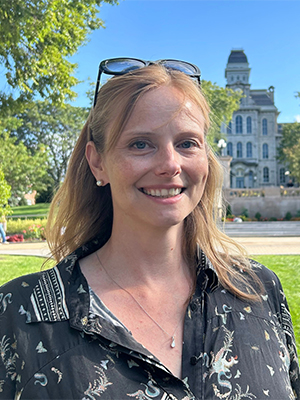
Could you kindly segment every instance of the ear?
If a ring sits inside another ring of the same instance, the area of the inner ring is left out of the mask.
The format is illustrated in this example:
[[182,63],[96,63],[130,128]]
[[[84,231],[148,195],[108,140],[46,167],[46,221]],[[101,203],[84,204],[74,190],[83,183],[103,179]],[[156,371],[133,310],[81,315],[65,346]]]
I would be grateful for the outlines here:
[[95,145],[93,141],[89,141],[86,145],[85,155],[90,168],[92,173],[97,181],[102,180],[104,185],[107,183],[107,178],[104,169],[103,155],[102,157],[97,151]]

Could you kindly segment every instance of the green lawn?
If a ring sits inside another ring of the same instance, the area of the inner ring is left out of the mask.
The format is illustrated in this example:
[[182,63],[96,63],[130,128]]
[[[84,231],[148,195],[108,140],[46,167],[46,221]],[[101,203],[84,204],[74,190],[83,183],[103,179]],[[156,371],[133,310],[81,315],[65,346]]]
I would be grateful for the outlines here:
[[27,256],[12,256],[0,255],[0,285],[19,276],[39,271],[42,269],[49,268],[54,265],[54,260],[52,263],[51,259],[47,264],[46,267],[43,267],[43,263],[47,260],[41,257]]
[[260,256],[254,256],[253,258],[275,272],[280,279],[288,302],[293,322],[299,356],[300,356],[300,255],[264,255]]
[[[298,351],[300,354],[300,271],[300,255],[290,255],[286,256],[270,255],[265,255],[263,256],[254,256],[255,260],[265,265],[276,273],[280,279],[288,301],[294,326]],[[18,256],[4,256],[0,255],[0,285],[18,276],[42,270],[45,259],[40,257]],[[49,268],[54,264],[54,261],[48,261],[46,267]]]
[[28,206],[20,206],[12,207],[13,214],[10,216],[18,215],[26,217],[27,215],[31,215],[32,214],[46,216],[48,213],[50,205],[50,203],[37,203],[39,204]]

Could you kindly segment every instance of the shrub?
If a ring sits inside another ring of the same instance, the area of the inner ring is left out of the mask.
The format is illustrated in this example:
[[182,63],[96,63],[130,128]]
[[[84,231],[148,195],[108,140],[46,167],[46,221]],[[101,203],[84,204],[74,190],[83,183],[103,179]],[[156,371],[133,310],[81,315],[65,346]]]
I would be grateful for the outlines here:
[[289,212],[287,212],[285,218],[287,221],[290,221],[292,217],[292,214]]
[[276,217],[273,217],[269,218],[269,221],[277,221],[277,218]]
[[230,204],[227,204],[226,209],[226,217],[228,217],[232,216],[232,210]]
[[255,215],[255,218],[259,221],[260,221],[262,216],[261,215],[258,211]]
[[20,219],[9,219],[7,222],[7,232],[6,232],[8,236],[16,234],[23,234],[25,240],[32,239],[45,239],[45,230],[47,219],[46,218],[42,219],[34,219],[36,220],[28,219],[24,220]]
[[248,209],[244,208],[242,211],[241,216],[242,218],[242,216],[246,218],[249,218],[249,214]]

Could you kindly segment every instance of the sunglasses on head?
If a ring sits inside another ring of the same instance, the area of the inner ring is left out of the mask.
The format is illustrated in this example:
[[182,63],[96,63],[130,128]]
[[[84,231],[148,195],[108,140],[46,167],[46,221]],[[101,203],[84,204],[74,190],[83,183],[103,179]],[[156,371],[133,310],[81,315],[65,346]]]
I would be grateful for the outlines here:
[[200,86],[201,82],[201,73],[199,69],[196,65],[183,61],[170,59],[154,61],[147,61],[139,59],[133,58],[114,58],[105,60],[100,63],[95,91],[94,99],[93,104],[93,108],[96,105],[98,92],[99,90],[101,74],[105,73],[109,75],[123,75],[129,72],[139,69],[143,68],[152,64],[158,64],[162,65],[167,69],[179,71],[184,73],[192,78],[196,78]]

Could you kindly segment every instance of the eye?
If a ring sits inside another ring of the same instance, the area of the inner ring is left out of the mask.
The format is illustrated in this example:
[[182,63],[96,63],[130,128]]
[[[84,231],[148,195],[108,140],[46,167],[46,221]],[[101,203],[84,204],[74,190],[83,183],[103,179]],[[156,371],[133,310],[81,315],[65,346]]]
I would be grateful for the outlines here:
[[179,148],[180,147],[184,149],[188,149],[194,147],[199,147],[198,143],[196,141],[190,140],[186,140],[182,142],[179,144]]
[[138,140],[130,144],[130,147],[135,149],[142,150],[146,148],[147,147],[147,143],[145,141],[141,140]]

